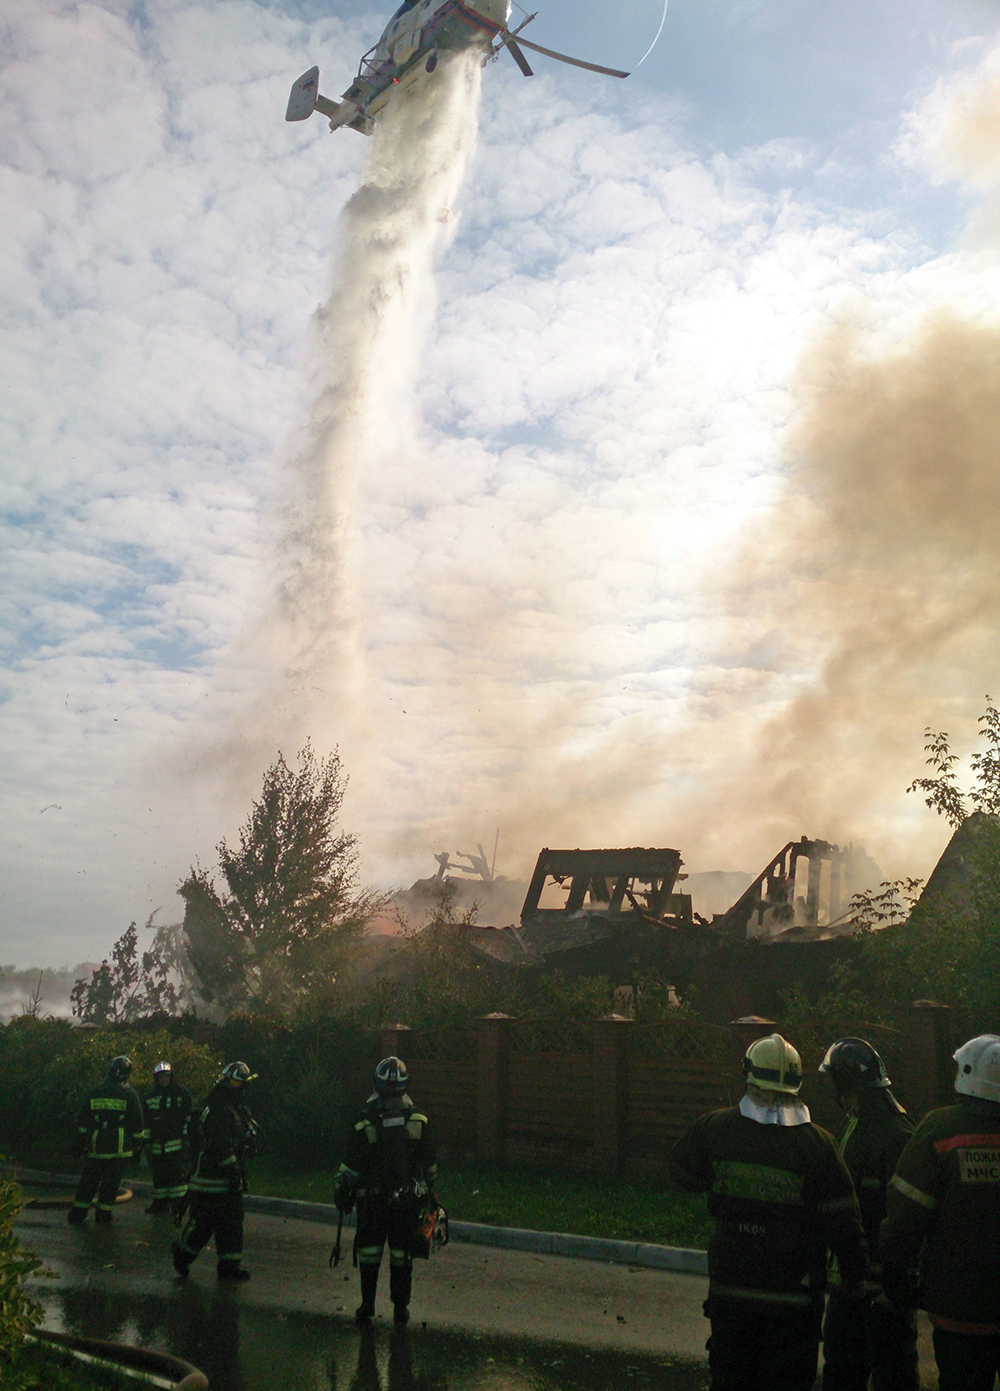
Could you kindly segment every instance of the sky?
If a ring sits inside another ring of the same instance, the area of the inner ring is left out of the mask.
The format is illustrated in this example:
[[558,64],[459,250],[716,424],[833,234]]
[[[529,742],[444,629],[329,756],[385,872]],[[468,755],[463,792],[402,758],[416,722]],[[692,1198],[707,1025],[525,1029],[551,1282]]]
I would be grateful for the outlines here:
[[[946,727],[967,752],[985,693],[996,693],[996,430],[1000,32],[997,0],[674,0],[655,51],[625,83],[534,58],[530,81],[504,56],[482,73],[482,92],[398,361],[386,362],[380,404],[394,443],[364,456],[339,503],[349,648],[331,649],[306,701],[282,677],[267,624],[297,445],[316,393],[316,312],[343,274],[349,203],[372,147],[360,134],[282,121],[289,85],[314,62],[336,98],[389,15],[368,3],[95,3],[7,0],[0,22],[0,527],[0,960],[47,965],[101,956],[132,919],[179,917],[178,881],[236,830],[275,752],[338,747],[350,780],[344,823],[359,835],[365,881],[391,888],[433,871],[432,853],[499,841],[498,870],[525,876],[542,845],[674,844],[692,870],[756,870],[799,834],[863,842],[888,874],[927,874],[947,831],[904,787],[922,772],[922,727]],[[529,30],[536,42],[595,61],[632,68],[657,31],[660,1],[548,0]]]

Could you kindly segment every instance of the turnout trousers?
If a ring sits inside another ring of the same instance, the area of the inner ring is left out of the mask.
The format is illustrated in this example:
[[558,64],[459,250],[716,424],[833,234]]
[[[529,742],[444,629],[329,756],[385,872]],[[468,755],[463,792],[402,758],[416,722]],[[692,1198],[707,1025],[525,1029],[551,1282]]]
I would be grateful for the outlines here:
[[83,1160],[82,1171],[68,1219],[72,1225],[85,1221],[88,1209],[96,1194],[96,1221],[111,1222],[122,1175],[124,1160],[119,1158],[98,1158],[88,1157]]
[[356,1246],[361,1278],[363,1302],[367,1305],[373,1303],[384,1246],[388,1243],[390,1262],[390,1297],[393,1305],[404,1308],[409,1304],[412,1286],[412,1260],[410,1249],[413,1221],[413,1208],[410,1201],[393,1201],[383,1194],[370,1194],[358,1200],[358,1220]]
[[934,1327],[933,1342],[939,1377],[939,1391],[993,1391],[997,1376],[1000,1372],[1000,1335],[972,1335]]
[[835,1287],[830,1294],[824,1328],[824,1352],[823,1391],[867,1391],[870,1376],[873,1391],[919,1391],[916,1312],[902,1313],[884,1299],[860,1302],[844,1300]]
[[817,1371],[820,1328],[819,1313],[812,1307],[776,1308],[754,1301],[711,1296],[704,1307],[711,1323],[711,1335],[707,1343],[712,1391],[812,1391]]
[[239,1266],[242,1258],[244,1210],[242,1193],[205,1194],[196,1192],[191,1194],[189,1218],[175,1247],[189,1265],[214,1236],[217,1264],[220,1271],[226,1266]]
[[150,1162],[154,1204],[170,1205],[176,1209],[187,1195],[187,1167],[180,1153],[171,1153],[162,1156],[150,1155]]

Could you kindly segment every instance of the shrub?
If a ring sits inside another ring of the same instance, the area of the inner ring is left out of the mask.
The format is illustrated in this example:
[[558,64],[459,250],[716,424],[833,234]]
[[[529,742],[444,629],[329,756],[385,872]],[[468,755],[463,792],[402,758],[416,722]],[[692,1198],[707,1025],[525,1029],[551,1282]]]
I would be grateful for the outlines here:
[[179,1079],[197,1095],[204,1093],[218,1074],[219,1058],[207,1044],[175,1035],[164,1027],[101,1030],[97,1032],[76,1028],[65,1021],[39,1019],[25,1015],[0,1028],[0,1147],[20,1160],[32,1160],[55,1168],[67,1163],[76,1137],[76,1113],[87,1089],[102,1077],[111,1058],[125,1052],[134,1063],[133,1081],[139,1089],[152,1084],[152,1069],[162,1056],[174,1062]]
[[0,1179],[0,1366],[8,1365],[23,1343],[25,1336],[43,1318],[40,1306],[26,1295],[23,1286],[24,1279],[42,1266],[40,1260],[24,1248],[13,1229],[15,1219],[22,1202],[21,1189],[13,1178]]

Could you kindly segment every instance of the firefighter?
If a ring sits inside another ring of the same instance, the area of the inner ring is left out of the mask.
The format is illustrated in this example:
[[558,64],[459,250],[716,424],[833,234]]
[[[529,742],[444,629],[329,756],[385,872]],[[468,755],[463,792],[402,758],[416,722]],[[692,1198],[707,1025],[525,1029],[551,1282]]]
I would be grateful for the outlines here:
[[811,1122],[808,1109],[798,1098],[803,1073],[798,1053],[779,1033],[754,1041],[742,1061],[747,1090],[738,1106],[703,1115],[676,1144],[670,1159],[670,1174],[683,1188],[706,1193],[715,1228],[709,1244],[709,1295],[705,1310],[712,1326],[708,1346],[712,1391],[811,1391],[816,1375],[828,1247],[839,1260],[844,1298],[861,1302],[867,1255],[859,1210],[849,1175],[831,1135]]
[[97,1198],[95,1220],[103,1225],[111,1222],[125,1162],[141,1150],[145,1137],[142,1108],[138,1095],[129,1083],[132,1067],[131,1059],[122,1055],[113,1059],[102,1082],[90,1089],[78,1112],[78,1152],[83,1158],[82,1174],[67,1219],[72,1226],[85,1222],[88,1209],[96,1194]]
[[356,1251],[360,1274],[362,1301],[355,1316],[362,1326],[373,1318],[380,1265],[384,1246],[388,1240],[390,1259],[390,1294],[396,1324],[408,1322],[412,1282],[411,1242],[421,1211],[436,1200],[432,1192],[436,1172],[435,1151],[427,1117],[417,1110],[406,1092],[408,1075],[405,1063],[393,1056],[382,1060],[375,1069],[374,1090],[350,1132],[335,1191],[336,1206],[345,1214],[357,1205]]
[[159,1061],[154,1068],[153,1087],[143,1097],[148,1133],[147,1150],[150,1160],[153,1188],[152,1202],[146,1209],[146,1213],[157,1214],[172,1210],[176,1215],[183,1207],[187,1191],[185,1153],[193,1103],[190,1091],[175,1080],[171,1062]]
[[[831,1079],[846,1119],[837,1143],[853,1181],[869,1251],[877,1251],[880,1227],[886,1213],[886,1191],[897,1162],[914,1128],[894,1094],[883,1061],[877,1051],[864,1040],[848,1036],[831,1044],[818,1070]],[[829,1299],[824,1329],[823,1391],[866,1391],[871,1377],[873,1391],[918,1391],[919,1383],[915,1308],[892,1304],[878,1285],[870,1282],[864,1304],[841,1298],[836,1262],[831,1262]]]
[[214,1235],[219,1280],[248,1280],[251,1273],[242,1267],[244,1206],[243,1197],[248,1185],[246,1162],[255,1153],[258,1132],[245,1101],[246,1089],[256,1076],[242,1060],[227,1064],[192,1126],[194,1165],[188,1185],[189,1218],[180,1238],[171,1245],[174,1268],[180,1277],[186,1277],[195,1258]]
[[928,1112],[905,1148],[890,1183],[881,1246],[886,1292],[905,1302],[907,1277],[922,1251],[920,1303],[930,1317],[941,1391],[992,1391],[1000,1365],[1000,1061],[1000,1035],[982,1035],[967,1042],[956,1051],[958,1103]]

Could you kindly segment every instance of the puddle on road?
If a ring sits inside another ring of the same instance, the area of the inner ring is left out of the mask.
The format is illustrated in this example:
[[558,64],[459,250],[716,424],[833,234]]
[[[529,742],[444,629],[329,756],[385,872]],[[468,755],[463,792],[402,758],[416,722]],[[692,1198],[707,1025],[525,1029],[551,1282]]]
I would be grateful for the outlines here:
[[169,1298],[93,1290],[47,1291],[48,1325],[84,1335],[159,1348],[196,1364],[209,1376],[211,1391],[607,1391],[704,1391],[708,1369],[646,1356],[428,1329],[415,1325],[399,1331],[379,1319],[371,1330],[359,1331],[352,1322],[303,1314],[286,1314],[245,1306],[227,1286],[208,1292],[193,1284],[176,1288]]

